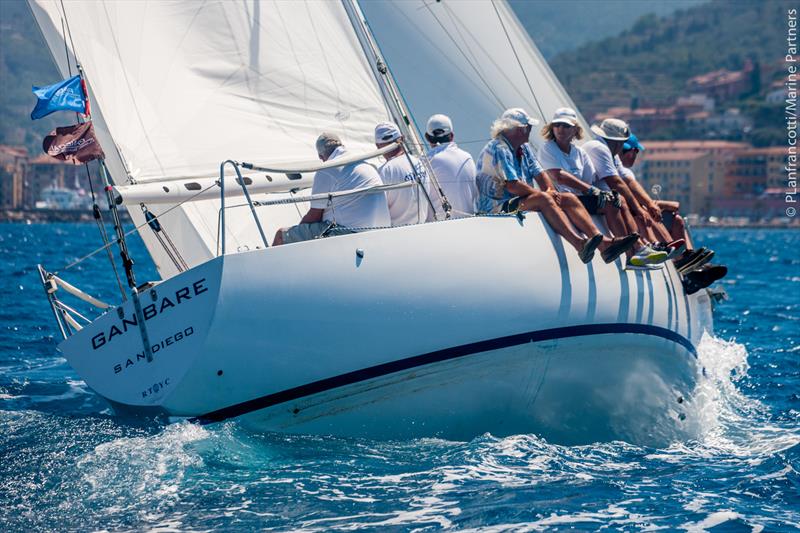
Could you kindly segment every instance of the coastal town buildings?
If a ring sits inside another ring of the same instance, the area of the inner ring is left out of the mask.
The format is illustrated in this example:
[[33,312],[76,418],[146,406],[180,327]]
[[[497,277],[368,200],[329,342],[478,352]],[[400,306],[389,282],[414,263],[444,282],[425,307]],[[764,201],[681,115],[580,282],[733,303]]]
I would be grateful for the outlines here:
[[24,203],[25,182],[27,167],[28,154],[26,148],[0,145],[0,208],[11,209],[17,209],[22,207]]
[[645,141],[646,149],[637,164],[637,177],[650,190],[655,186],[660,188],[660,198],[679,200],[682,205],[682,211],[703,216],[745,216],[757,218],[768,218],[780,215],[782,198],[778,193],[785,184],[785,168],[789,151],[784,147],[755,148],[746,143],[724,141],[689,140],[685,141]]

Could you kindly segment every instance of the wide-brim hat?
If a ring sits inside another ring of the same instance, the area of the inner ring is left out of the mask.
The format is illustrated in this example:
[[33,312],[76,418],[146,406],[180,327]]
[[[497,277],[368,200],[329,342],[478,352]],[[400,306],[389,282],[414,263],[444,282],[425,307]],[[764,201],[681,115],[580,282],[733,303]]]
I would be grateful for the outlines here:
[[619,141],[626,141],[630,136],[630,129],[627,123],[623,120],[612,118],[607,118],[599,124],[595,124],[591,126],[592,132],[601,137],[608,140]]

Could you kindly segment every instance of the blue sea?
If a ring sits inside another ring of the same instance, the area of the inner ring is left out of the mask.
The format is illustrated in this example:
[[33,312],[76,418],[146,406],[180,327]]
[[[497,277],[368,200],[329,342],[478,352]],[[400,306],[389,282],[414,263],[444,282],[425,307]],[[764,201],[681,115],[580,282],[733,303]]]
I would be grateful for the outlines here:
[[[727,264],[731,273],[721,284],[731,297],[716,310],[716,331],[704,339],[698,351],[709,377],[699,392],[706,398],[701,439],[660,448],[639,447],[622,441],[584,446],[558,446],[531,434],[500,438],[486,434],[466,443],[429,439],[393,442],[251,433],[233,422],[202,427],[184,422],[168,425],[158,420],[130,421],[115,418],[106,403],[88,388],[55,350],[59,334],[36,273],[37,262],[55,271],[101,244],[94,224],[0,224],[0,531],[10,531],[381,530],[433,530],[530,531],[589,530],[786,531],[800,528],[800,230],[698,229],[696,240],[716,250],[718,261]],[[120,298],[103,253],[65,272],[62,277],[95,295],[115,303]],[[140,282],[155,275],[139,241],[131,242]]]

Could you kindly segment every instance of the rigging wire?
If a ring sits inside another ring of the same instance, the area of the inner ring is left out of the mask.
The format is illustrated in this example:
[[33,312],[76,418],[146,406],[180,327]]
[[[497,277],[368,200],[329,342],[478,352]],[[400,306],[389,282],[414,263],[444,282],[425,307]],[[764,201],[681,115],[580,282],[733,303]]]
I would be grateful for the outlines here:
[[[480,70],[476,65],[474,61],[469,58],[455,39],[427,2],[425,5],[431,15],[453,44],[455,47],[464,58],[469,66],[473,69],[478,77],[485,86],[488,91],[495,100],[502,108],[506,107],[502,100],[492,89]],[[463,41],[472,54],[466,39]],[[461,37],[461,33],[456,25],[455,27]]]
[[[90,172],[88,163],[84,163],[92,200],[92,213],[108,255],[109,260],[119,289],[124,300],[126,296],[110,247],[110,243],[103,218],[99,207],[97,201]],[[73,50],[73,54],[76,58],[76,66],[81,79],[83,79],[83,73],[79,63],[77,63],[77,56],[66,11],[63,0],[60,1],[62,16],[62,33],[64,36],[65,58],[67,64],[69,76],[72,77],[71,63],[67,41],[67,37],[69,37],[69,43]],[[83,122],[80,114],[76,111],[76,118],[80,124]],[[88,94],[83,95],[88,99]]]
[[513,52],[518,65],[525,79],[529,89],[533,97],[542,119],[546,121],[547,117],[545,116],[529,78],[523,66],[516,49],[512,41],[505,25],[494,1],[492,1],[491,4],[497,16],[504,33]]
[[[85,255],[62,268],[52,273],[52,274],[57,275],[61,272],[68,270],[93,256],[114,244],[115,243],[109,243]],[[153,219],[156,220],[207,191],[218,184],[215,182],[205,188],[199,191],[194,195],[172,206],[159,215],[154,215]],[[120,236],[122,237],[127,237],[150,223],[148,220],[125,233]]]

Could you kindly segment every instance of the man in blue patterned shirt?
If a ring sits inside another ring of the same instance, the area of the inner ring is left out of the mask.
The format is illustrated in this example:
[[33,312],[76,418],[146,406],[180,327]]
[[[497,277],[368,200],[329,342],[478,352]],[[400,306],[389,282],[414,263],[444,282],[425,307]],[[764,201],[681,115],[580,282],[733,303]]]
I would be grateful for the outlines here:
[[[531,146],[528,142],[532,127],[538,122],[520,108],[512,108],[505,111],[501,117],[493,123],[491,130],[492,140],[482,149],[477,162],[477,182],[480,195],[479,212],[540,211],[551,227],[577,250],[582,261],[588,264],[592,259],[596,248],[603,242],[604,238],[578,200],[571,194],[559,193],[538,161]],[[574,230],[571,222],[588,237],[583,237]],[[539,189],[535,188],[534,182],[539,185]]]

